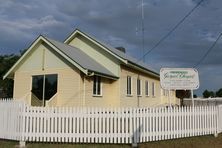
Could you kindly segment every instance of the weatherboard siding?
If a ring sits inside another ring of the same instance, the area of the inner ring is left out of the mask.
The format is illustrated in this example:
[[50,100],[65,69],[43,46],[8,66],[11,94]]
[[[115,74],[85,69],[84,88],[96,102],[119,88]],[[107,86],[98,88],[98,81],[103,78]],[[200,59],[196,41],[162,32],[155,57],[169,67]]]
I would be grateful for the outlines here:
[[[102,85],[102,96],[93,96],[93,76],[87,76],[81,72],[75,67],[70,65],[62,58],[57,54],[48,46],[44,44],[38,43],[31,51],[22,61],[18,66],[15,71],[14,78],[14,98],[18,99],[22,99],[31,105],[32,75],[58,74],[58,84],[57,93],[52,100],[48,101],[47,104],[49,106],[64,106],[81,107],[85,106],[90,107],[136,107],[138,106],[143,107],[147,107],[162,106],[168,102],[167,97],[162,95],[161,94],[160,82],[158,78],[152,76],[133,69],[119,64],[117,59],[115,59],[100,47],[90,42],[84,38],[80,37],[75,37],[70,43],[70,45],[74,45],[80,48],[87,54],[93,58],[115,74],[121,78],[114,80],[102,77],[101,81]],[[132,96],[126,96],[126,80],[127,76],[132,76]],[[139,98],[137,95],[137,80],[138,74],[140,78],[142,85],[142,94]],[[145,82],[147,79],[149,82],[149,96],[145,96]],[[156,90],[155,95],[156,96],[152,96],[152,82],[154,82]],[[178,100],[174,98],[171,103],[176,104]]]
[[119,107],[119,85],[118,81],[105,78],[101,78],[102,90],[102,95],[100,96],[93,96],[93,77],[87,77],[85,80],[85,87],[86,85],[85,94],[85,106],[90,107]]
[[[54,74],[58,74],[58,84],[57,93],[56,97],[49,101],[48,106],[89,106],[94,107],[92,106],[102,107],[106,106],[107,107],[116,107],[120,105],[119,99],[120,95],[119,94],[119,81],[112,80],[107,78],[102,78],[102,96],[100,97],[93,96],[92,90],[93,88],[93,76],[89,77],[85,77],[77,68],[70,67],[59,58],[52,52],[43,45],[38,45],[35,50],[33,50],[15,72],[14,82],[15,86],[14,91],[14,98],[26,100],[27,103],[31,105],[32,75]],[[85,89],[83,88],[85,84]]]
[[78,35],[78,36],[73,39],[73,40],[69,42],[69,45],[76,47],[80,49],[86,54],[92,58],[103,66],[107,68],[110,71],[116,76],[119,77],[120,72],[120,68],[119,63],[116,58],[115,58],[108,53],[103,49],[97,45],[85,38],[85,37]]
[[[54,74],[58,74],[58,81],[57,96],[54,101],[50,100],[54,106],[66,106],[81,105],[81,99],[82,95],[80,89],[81,81],[80,72],[77,68],[71,67],[73,68],[70,67],[66,64],[59,58],[53,53],[43,45],[38,45],[25,59],[15,72],[14,83],[14,98],[19,99],[24,99],[29,104],[31,104],[31,98],[32,80],[32,76],[35,75]],[[51,107],[50,103],[49,104]]]
[[32,50],[27,57],[23,60],[22,64],[20,64],[18,69],[16,70],[19,71],[29,71],[38,70],[42,70],[42,68],[48,69],[46,68],[53,69],[51,68],[59,69],[68,68],[68,65],[66,64],[54,54],[48,49],[43,45],[37,45],[34,50]]
[[[170,101],[171,105],[180,105],[180,101],[179,98],[176,98],[176,91],[173,90],[172,89],[168,95],[168,91],[167,89],[165,93],[162,91],[164,91],[162,88],[161,92],[161,96],[162,102],[161,100],[162,104],[167,105],[169,105],[169,98],[172,99]],[[169,94],[169,97],[168,96]]]
[[26,101],[29,105],[31,102],[31,100],[27,99],[31,97],[30,90],[31,92],[31,79],[33,78],[31,78],[29,73],[25,72],[15,72],[14,79],[14,89],[13,98],[17,99],[21,99]]
[[[166,103],[168,102],[167,97],[162,96],[161,93],[160,81],[158,79],[146,74],[125,66],[121,66],[120,88],[120,90],[122,90],[120,94],[120,106],[127,107],[149,107],[162,106]],[[127,95],[127,86],[126,88],[127,82],[127,76],[131,76],[132,80],[132,95],[130,96]],[[142,85],[142,94],[141,96],[137,96],[137,80],[138,76],[141,81]],[[149,96],[146,96],[145,93],[145,81],[148,81],[149,83]],[[152,85],[153,81],[155,84],[155,96],[152,95]],[[178,102],[174,95],[171,103],[173,104],[177,104]],[[175,91],[174,94],[175,96]]]
[[76,69],[77,70],[69,69],[65,69],[61,71],[58,76],[59,81],[58,84],[58,93],[57,106],[83,106],[82,95],[82,83],[80,75],[80,71]]

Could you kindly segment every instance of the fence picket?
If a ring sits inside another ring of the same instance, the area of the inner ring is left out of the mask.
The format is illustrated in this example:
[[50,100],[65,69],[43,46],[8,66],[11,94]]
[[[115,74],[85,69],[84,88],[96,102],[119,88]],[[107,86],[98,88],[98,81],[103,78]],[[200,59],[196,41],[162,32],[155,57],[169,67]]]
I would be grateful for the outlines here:
[[83,108],[52,107],[48,108],[38,107],[30,107],[21,102],[17,102],[13,100],[0,100],[0,106],[1,110],[0,115],[0,138],[6,139],[26,141],[52,142],[97,143],[131,143],[144,142],[168,139],[211,134],[215,134],[222,132],[222,106],[200,106],[194,107],[154,108]]

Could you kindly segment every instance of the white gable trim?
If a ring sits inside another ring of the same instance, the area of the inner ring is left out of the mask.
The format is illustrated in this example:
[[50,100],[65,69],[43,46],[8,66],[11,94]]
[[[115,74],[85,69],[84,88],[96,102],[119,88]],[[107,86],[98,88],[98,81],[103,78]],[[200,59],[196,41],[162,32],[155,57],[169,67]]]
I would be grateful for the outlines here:
[[40,35],[32,44],[22,56],[22,57],[19,58],[19,59],[9,70],[3,77],[3,81],[6,77],[8,77],[11,72],[12,74],[12,72],[19,64],[28,54],[39,41],[40,43],[41,37]]
[[99,43],[94,39],[91,37],[90,37],[86,34],[77,29],[63,42],[66,44],[68,44],[72,38],[75,38],[73,37],[77,34],[79,34],[86,38],[98,46],[106,51],[110,54],[114,56],[114,57],[118,59],[124,63],[127,64],[128,62],[127,60],[120,57],[111,51],[106,47]]
[[56,47],[50,42],[42,36],[39,36],[31,45],[18,61],[13,65],[10,69],[3,77],[3,79],[7,78],[19,65],[24,58],[31,52],[36,45],[37,44],[42,41],[44,41],[46,43],[53,49],[63,57],[76,67],[85,74],[87,75],[88,74],[88,70],[83,68],[84,67],[82,67],[77,63],[71,59]]

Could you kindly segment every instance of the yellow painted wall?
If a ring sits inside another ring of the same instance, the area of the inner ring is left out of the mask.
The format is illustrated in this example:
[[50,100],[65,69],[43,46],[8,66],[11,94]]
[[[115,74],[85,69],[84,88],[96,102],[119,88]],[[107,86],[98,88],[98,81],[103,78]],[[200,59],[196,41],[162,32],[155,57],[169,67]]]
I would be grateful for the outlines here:
[[176,91],[172,90],[168,91],[170,90],[165,90],[161,89],[161,93],[162,101],[161,100],[162,104],[163,104],[167,106],[171,105],[169,104],[174,105],[180,105],[180,101],[179,98],[176,98]]
[[14,81],[14,87],[13,98],[17,99],[21,99],[25,100],[28,104],[31,104],[31,100],[28,98],[31,98],[31,93],[30,95],[31,87],[31,79],[33,78],[31,78],[29,73],[25,72],[15,72]]
[[93,96],[93,77],[88,77],[86,78],[85,79],[85,83],[86,87],[85,92],[85,106],[98,107],[119,107],[119,81],[107,79],[108,78],[101,78],[102,90],[102,95],[100,96]]
[[[120,87],[121,92],[120,95],[120,106],[129,107],[144,107],[149,106],[147,107],[165,106],[167,101],[168,101],[166,96],[165,98],[161,93],[160,80],[157,78],[151,77],[150,75],[134,70],[131,68],[125,66],[121,66],[121,70]],[[132,95],[130,96],[127,95],[127,76],[131,76],[132,78]],[[142,95],[138,97],[137,94],[137,80],[138,76],[141,81],[142,85]],[[146,96],[145,93],[145,81],[148,81],[149,83],[149,96]],[[152,96],[152,85],[153,81],[155,84],[155,96]],[[174,103],[175,104],[176,99],[173,95],[172,104]]]
[[[24,99],[27,103],[31,105],[31,99],[32,77],[33,75],[54,74],[58,74],[58,86],[57,93],[54,98],[46,103],[49,106],[77,106],[100,107],[138,107],[148,106],[152,107],[157,106],[161,106],[167,102],[167,97],[161,96],[161,91],[159,79],[151,77],[147,74],[142,73],[132,69],[125,66],[121,66],[120,79],[116,80],[112,80],[107,78],[101,78],[102,86],[102,96],[93,96],[93,77],[86,76],[80,72],[77,68],[71,67],[60,58],[53,53],[52,50],[42,44],[37,44],[33,51],[28,55],[22,63],[17,69],[15,73],[14,80],[14,98],[19,99]],[[126,95],[126,78],[128,75],[133,77],[133,86],[132,90],[134,94],[130,97]],[[138,73],[142,83],[142,96],[138,98],[136,92],[136,84]],[[145,96],[145,80],[148,80],[150,84],[150,93],[149,97]],[[154,81],[156,88],[155,98],[151,93],[151,85]],[[110,64],[111,66],[113,64],[116,69],[118,66],[115,67],[116,62]],[[175,99],[172,103],[176,101]]]
[[84,52],[89,56],[102,65],[112,72],[114,75],[118,77],[120,74],[120,68],[118,60],[112,56],[103,49],[95,44],[84,37],[79,35],[77,35],[69,44],[69,45],[74,46],[80,49]]
[[15,73],[14,82],[14,95],[13,97],[17,99],[24,99],[29,104],[31,104],[31,98],[32,80],[32,76],[34,75],[53,74],[58,74],[58,81],[57,96],[53,98],[57,100],[52,101],[50,101],[52,105],[59,106],[70,106],[77,105],[77,106],[81,105],[80,100],[81,94],[79,94],[79,86],[81,82],[80,71],[73,67],[70,67],[59,58],[42,44],[35,46],[35,50],[28,55],[16,71]]

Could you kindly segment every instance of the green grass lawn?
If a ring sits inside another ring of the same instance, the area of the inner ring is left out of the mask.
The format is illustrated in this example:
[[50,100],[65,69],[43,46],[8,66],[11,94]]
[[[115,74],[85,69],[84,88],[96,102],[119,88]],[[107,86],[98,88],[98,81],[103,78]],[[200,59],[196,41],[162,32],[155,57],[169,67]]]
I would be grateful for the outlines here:
[[[170,140],[159,141],[143,143],[142,144],[138,144],[138,147],[145,148],[192,148],[222,148],[222,134],[219,134],[217,138],[216,139],[213,135],[203,136],[197,137],[185,138]],[[74,148],[72,147],[79,148],[111,148],[116,147],[127,148],[131,147],[131,145],[113,144],[68,144],[50,143],[26,143],[27,148]],[[1,140],[0,141],[0,148],[12,148],[19,144],[17,141]]]

